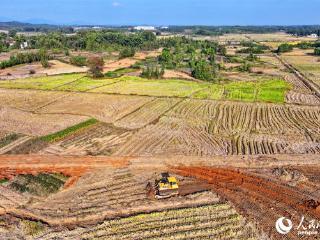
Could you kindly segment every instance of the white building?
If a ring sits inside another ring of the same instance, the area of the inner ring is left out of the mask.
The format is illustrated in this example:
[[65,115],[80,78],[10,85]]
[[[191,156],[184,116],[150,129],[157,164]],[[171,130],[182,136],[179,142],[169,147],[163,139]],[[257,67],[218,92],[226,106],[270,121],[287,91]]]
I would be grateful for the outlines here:
[[310,35],[309,36],[309,37],[314,38],[318,38],[318,35],[316,34],[312,34]]
[[20,44],[20,48],[23,49],[27,48],[28,46],[28,42],[24,42]]
[[134,26],[134,30],[143,31],[154,31],[157,29],[153,26],[136,26],[135,28]]

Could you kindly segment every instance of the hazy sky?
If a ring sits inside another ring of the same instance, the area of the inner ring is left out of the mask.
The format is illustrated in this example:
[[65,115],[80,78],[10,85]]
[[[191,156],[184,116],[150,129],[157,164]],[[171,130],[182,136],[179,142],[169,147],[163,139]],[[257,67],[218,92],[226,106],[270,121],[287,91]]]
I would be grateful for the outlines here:
[[114,25],[137,24],[164,25],[264,25],[273,25],[320,24],[320,0],[0,0],[0,21],[9,21],[14,20],[19,21],[38,22],[44,22],[60,24],[107,24]]

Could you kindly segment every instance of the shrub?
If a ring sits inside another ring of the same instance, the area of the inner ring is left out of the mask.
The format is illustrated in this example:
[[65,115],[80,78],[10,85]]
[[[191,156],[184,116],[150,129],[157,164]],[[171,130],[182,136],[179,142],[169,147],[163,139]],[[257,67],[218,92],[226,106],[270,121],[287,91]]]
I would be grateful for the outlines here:
[[73,56],[70,58],[70,62],[72,65],[79,66],[85,66],[87,63],[87,58],[83,56]]
[[154,67],[155,66],[146,66],[148,67],[144,68],[140,76],[144,78],[153,79],[159,79],[163,77],[164,73],[164,69],[163,66],[160,70],[158,66]]
[[245,53],[256,54],[260,54],[264,53],[264,51],[268,49],[266,46],[262,45],[256,45],[254,46],[238,50],[237,53]]
[[320,56],[320,48],[315,48],[314,53],[316,56]]
[[282,44],[278,47],[277,52],[280,53],[289,52],[293,50],[293,46],[289,44],[285,43],[286,44]]
[[46,68],[50,67],[49,62],[49,56],[46,50],[44,49],[40,49],[39,52],[40,59],[41,65],[45,68]]
[[40,60],[42,67],[47,68],[51,67],[50,66],[48,59],[43,58],[42,60],[41,58],[41,62]]
[[70,53],[68,49],[64,49],[66,50],[64,52],[65,56],[70,56]]
[[120,51],[119,58],[121,59],[129,57],[133,57],[135,54],[135,49],[133,48],[124,48],[124,49]]
[[238,67],[238,70],[241,72],[251,72],[251,67],[252,67],[248,62],[244,62],[241,66]]
[[45,229],[44,225],[40,222],[36,222],[27,220],[22,220],[23,225],[26,235],[33,236],[35,236],[40,233]]

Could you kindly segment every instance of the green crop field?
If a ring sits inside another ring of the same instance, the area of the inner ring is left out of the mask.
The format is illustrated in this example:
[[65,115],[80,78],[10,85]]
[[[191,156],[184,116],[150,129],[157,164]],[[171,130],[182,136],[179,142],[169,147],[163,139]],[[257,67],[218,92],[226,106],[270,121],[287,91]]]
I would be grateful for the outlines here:
[[83,74],[63,74],[65,75],[60,75],[44,77],[30,78],[15,80],[1,81],[0,84],[0,88],[6,88],[25,89],[32,89],[47,90],[51,90],[62,85],[72,82],[84,76]]
[[129,94],[136,95],[161,96],[166,96],[185,97],[189,96],[195,92],[203,89],[208,87],[211,84],[194,82],[190,81],[170,79],[171,80],[153,80],[145,79],[138,77],[126,77],[125,76],[126,80],[117,83],[96,89],[90,92],[107,93]]
[[271,79],[267,80],[252,82],[235,82],[229,83],[222,85],[212,84],[206,89],[195,94],[193,97],[203,99],[208,99],[219,100],[221,99],[254,102],[255,101],[280,103],[284,102],[285,98],[286,91],[290,90],[290,85],[283,80],[279,79]]
[[93,79],[80,74],[70,74],[66,75],[36,78],[31,78],[20,80],[6,81],[0,82],[0,88],[34,89],[45,90],[51,90],[100,93],[150,96],[163,97],[167,96],[172,97],[189,97],[201,99],[209,99],[218,100],[222,99],[254,102],[252,101],[273,102],[284,103],[286,91],[290,89],[290,85],[282,79],[269,77],[258,78],[254,81],[234,81],[222,84],[205,83],[175,79],[166,80],[162,79],[147,79],[131,76],[124,76],[117,78],[111,78]]

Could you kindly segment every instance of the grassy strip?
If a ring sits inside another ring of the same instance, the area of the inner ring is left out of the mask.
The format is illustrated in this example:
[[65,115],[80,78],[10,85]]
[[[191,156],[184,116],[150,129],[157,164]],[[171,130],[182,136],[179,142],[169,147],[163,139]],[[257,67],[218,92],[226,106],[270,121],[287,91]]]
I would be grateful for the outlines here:
[[40,140],[47,142],[54,142],[60,140],[73,133],[79,131],[79,130],[90,126],[97,123],[99,121],[95,119],[90,119],[86,121],[70,127],[56,133],[41,137]]

